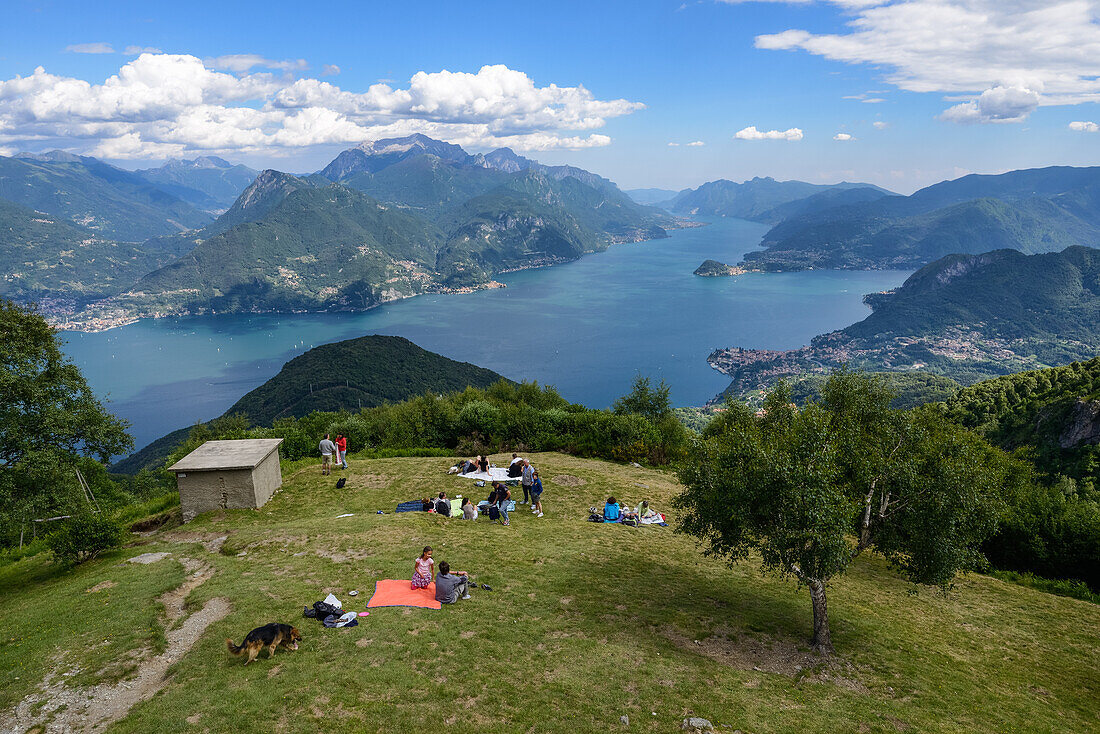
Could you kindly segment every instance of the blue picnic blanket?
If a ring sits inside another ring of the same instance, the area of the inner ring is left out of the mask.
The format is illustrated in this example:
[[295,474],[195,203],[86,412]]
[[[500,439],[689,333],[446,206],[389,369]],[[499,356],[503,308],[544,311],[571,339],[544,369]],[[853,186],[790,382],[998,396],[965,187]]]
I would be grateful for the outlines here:
[[423,502],[419,499],[414,501],[401,502],[396,509],[396,513],[415,511],[423,511]]

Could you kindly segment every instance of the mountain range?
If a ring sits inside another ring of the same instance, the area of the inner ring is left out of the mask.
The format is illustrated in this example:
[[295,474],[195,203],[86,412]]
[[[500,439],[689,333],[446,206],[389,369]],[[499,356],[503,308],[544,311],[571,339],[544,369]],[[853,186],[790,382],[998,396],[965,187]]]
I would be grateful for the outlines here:
[[706,183],[694,189],[685,189],[666,201],[658,202],[661,207],[678,214],[733,217],[774,224],[796,214],[845,203],[868,201],[892,195],[890,192],[870,184],[844,182],[822,185],[793,180],[777,181],[770,177],[756,177],[742,183],[722,179]]
[[815,337],[808,346],[788,352],[736,348],[715,350],[708,359],[712,366],[734,379],[727,394],[743,395],[785,376],[824,372],[842,364],[874,370],[901,371],[919,370],[945,375],[966,384],[997,375],[1062,364],[1095,356],[1100,346],[1100,250],[1075,245],[1057,253],[1029,255],[1013,250],[999,250],[978,255],[949,255],[918,270],[894,291],[869,295],[864,299],[874,310],[865,320],[838,331]]
[[[405,138],[375,141],[344,151],[316,175],[299,176],[272,170],[260,172],[224,213],[200,228],[160,235],[143,243],[146,250],[177,255],[175,262],[141,275],[127,290],[101,302],[68,323],[72,326],[149,315],[252,311],[356,310],[424,292],[447,292],[500,285],[491,280],[496,273],[566,262],[616,243],[664,237],[666,226],[678,226],[678,220],[664,211],[635,204],[611,182],[582,169],[566,166],[545,166],[506,149],[471,156],[457,146],[415,134]],[[198,159],[152,170],[187,172],[193,185],[196,173],[232,171],[221,159]]]
[[243,190],[251,184],[259,172],[244,165],[231,163],[215,156],[204,156],[189,160],[171,159],[160,167],[134,171],[149,182],[204,211],[220,214],[231,206]]
[[1016,171],[998,175],[970,175],[924,188],[909,196],[881,196],[862,201],[847,201],[786,212],[787,216],[763,237],[762,251],[746,254],[743,265],[750,269],[773,271],[819,268],[871,269],[886,268],[907,269],[919,267],[950,253],[977,254],[1007,247],[1028,254],[1060,251],[1069,245],[1100,245],[1100,168],[1051,167]]

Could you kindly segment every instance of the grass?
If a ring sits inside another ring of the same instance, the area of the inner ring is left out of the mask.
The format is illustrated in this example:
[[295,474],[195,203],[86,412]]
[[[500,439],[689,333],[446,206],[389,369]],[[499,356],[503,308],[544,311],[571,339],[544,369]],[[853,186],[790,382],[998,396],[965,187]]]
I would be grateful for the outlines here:
[[[1095,665],[1100,649],[1100,606],[976,575],[961,578],[950,598],[925,591],[917,594],[876,558],[862,559],[830,588],[830,613],[838,660],[823,663],[806,650],[811,618],[808,594],[789,581],[761,577],[754,562],[730,567],[702,556],[693,540],[668,528],[606,526],[586,523],[587,508],[612,494],[633,504],[644,497],[665,512],[679,486],[672,474],[555,454],[532,456],[545,478],[544,519],[518,508],[511,527],[451,520],[424,513],[392,514],[396,503],[442,490],[480,497],[487,491],[445,473],[448,458],[352,458],[344,491],[309,461],[284,466],[284,487],[263,509],[209,513],[183,527],[152,535],[141,548],[129,548],[60,576],[41,555],[0,567],[0,708],[6,708],[30,691],[55,656],[83,669],[76,682],[88,682],[103,667],[106,653],[87,644],[106,638],[113,659],[155,641],[144,616],[159,595],[183,579],[175,559],[147,566],[118,565],[125,556],[159,549],[203,559],[216,573],[187,600],[191,609],[218,595],[232,600],[232,614],[212,626],[176,666],[165,688],[113,727],[115,732],[268,731],[672,731],[690,714],[749,732],[820,732],[1095,731],[1100,725],[1100,680]],[[414,556],[429,543],[436,554],[494,589],[442,610],[377,608],[354,629],[328,630],[300,616],[302,608],[332,591],[351,609],[363,609],[377,579],[408,577]],[[248,666],[226,655],[223,637],[239,640],[249,629],[272,620],[297,624],[305,636],[301,648]],[[220,554],[207,553],[197,541],[228,534]],[[554,476],[580,477],[584,486],[562,486]],[[84,592],[107,579],[119,584],[106,591]]]

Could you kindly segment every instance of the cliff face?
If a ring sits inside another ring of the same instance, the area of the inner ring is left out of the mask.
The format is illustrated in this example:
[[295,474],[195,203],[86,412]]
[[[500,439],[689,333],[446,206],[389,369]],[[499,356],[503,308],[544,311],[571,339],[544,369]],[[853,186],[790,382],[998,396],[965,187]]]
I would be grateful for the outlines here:
[[1068,417],[1068,422],[1059,438],[1059,445],[1064,449],[1070,449],[1085,445],[1095,445],[1100,444],[1100,401],[1079,399],[1074,405]]

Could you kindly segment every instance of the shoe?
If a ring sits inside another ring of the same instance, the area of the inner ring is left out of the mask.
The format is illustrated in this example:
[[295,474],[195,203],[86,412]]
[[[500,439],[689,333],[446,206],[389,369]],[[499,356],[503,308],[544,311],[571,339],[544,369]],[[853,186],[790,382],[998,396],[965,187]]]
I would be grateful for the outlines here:
[[535,509],[535,505],[533,503],[531,506],[532,511],[536,510]]
[[492,591],[492,588],[487,584],[482,583],[481,588],[487,591]]
[[471,597],[471,595],[467,593],[467,594],[462,597],[460,597],[464,600],[469,600]]
[[543,517],[543,513],[542,512],[538,512],[536,517],[540,518]]

